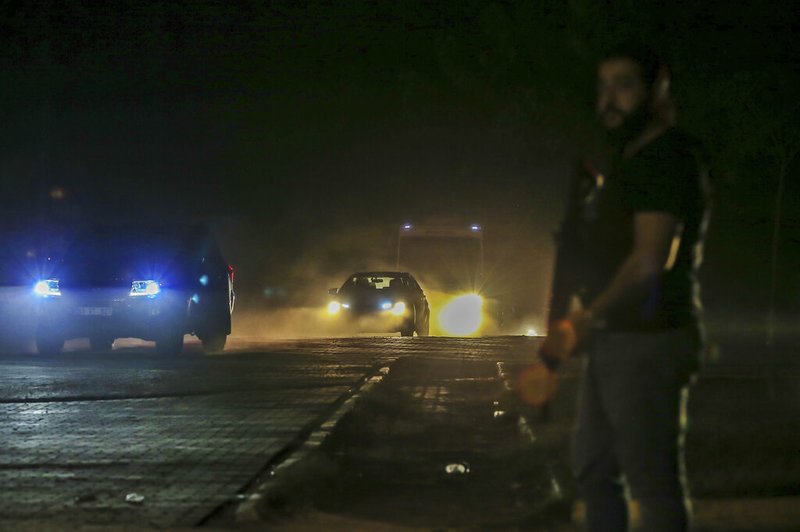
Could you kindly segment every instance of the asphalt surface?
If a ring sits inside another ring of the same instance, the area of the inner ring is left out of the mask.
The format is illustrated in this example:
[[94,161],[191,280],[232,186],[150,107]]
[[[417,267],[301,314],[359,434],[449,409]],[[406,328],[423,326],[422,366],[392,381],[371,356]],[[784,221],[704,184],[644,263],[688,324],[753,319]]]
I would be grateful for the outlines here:
[[191,342],[180,357],[157,356],[149,343],[119,341],[112,352],[91,353],[82,342],[74,342],[58,358],[27,354],[0,354],[0,493],[0,528],[8,530],[47,523],[58,528],[120,525],[154,527],[228,526],[236,523],[234,512],[272,469],[301,454],[301,447],[320,435],[321,427],[332,428],[362,388],[384,374],[400,358],[414,356],[488,362],[491,382],[499,382],[494,364],[502,358],[526,356],[535,339],[506,338],[480,339],[368,337],[279,342],[237,341],[221,355],[206,356]]
[[[119,342],[111,352],[93,353],[78,341],[58,358],[19,353],[0,356],[0,530],[180,529],[201,526],[210,529],[359,530],[493,529],[575,531],[581,514],[567,468],[568,437],[581,361],[572,361],[562,374],[556,401],[547,410],[519,402],[518,379],[532,359],[539,339],[526,337],[458,338],[363,337],[284,341],[236,340],[223,354],[208,356],[190,342],[181,357],[162,357],[144,342]],[[763,420],[765,432],[791,423],[790,414],[797,412],[796,378],[800,368],[790,352],[768,373],[741,359],[705,371],[694,394],[694,448],[710,443],[721,450],[744,417]],[[747,498],[756,477],[743,478],[739,492],[727,476],[708,483],[696,506],[700,530],[791,530],[800,519],[790,442],[782,441],[772,454],[783,459],[768,464],[762,457],[749,472],[773,469],[781,477],[763,479],[764,487],[788,482],[781,499],[766,492]],[[689,464],[709,479],[720,466],[735,473],[745,454],[737,449],[714,464]],[[764,415],[777,398],[787,408]]]
[[[340,418],[331,433],[301,461],[276,473],[256,489],[259,496],[247,513],[238,511],[238,520],[257,518],[272,528],[326,530],[332,528],[358,530],[384,529],[445,530],[565,530],[571,515],[570,479],[560,455],[537,445],[537,437],[510,389],[514,369],[526,364],[527,354],[537,341],[518,337],[464,341],[441,340],[439,345],[461,348],[426,354],[410,354],[397,360],[369,392],[358,398],[353,408]],[[475,357],[452,356],[470,346]]]
[[150,347],[126,347],[102,354],[76,350],[51,359],[33,354],[0,356],[0,502],[0,528],[13,529],[18,521],[34,520],[53,521],[63,526],[121,524],[161,527],[195,526],[238,496],[241,489],[307,431],[323,422],[337,405],[376,368],[392,360],[391,349],[366,345],[344,347],[328,341],[325,348],[277,345],[253,347],[245,345],[218,356],[204,356],[196,346],[190,346],[181,357],[158,357]]

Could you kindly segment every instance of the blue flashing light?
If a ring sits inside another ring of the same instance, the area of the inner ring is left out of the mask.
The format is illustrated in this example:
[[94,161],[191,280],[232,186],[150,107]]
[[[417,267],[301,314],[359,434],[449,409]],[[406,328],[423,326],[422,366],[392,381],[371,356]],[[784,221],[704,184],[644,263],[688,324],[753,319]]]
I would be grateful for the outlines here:
[[39,281],[35,284],[33,290],[36,295],[40,297],[54,297],[61,296],[61,293],[58,279],[48,279]]
[[199,279],[199,283],[203,286],[208,286],[209,282],[209,278],[207,274],[203,274]]
[[133,297],[143,297],[153,298],[160,294],[161,290],[159,283],[153,280],[143,280],[139,281],[133,281],[129,295]]

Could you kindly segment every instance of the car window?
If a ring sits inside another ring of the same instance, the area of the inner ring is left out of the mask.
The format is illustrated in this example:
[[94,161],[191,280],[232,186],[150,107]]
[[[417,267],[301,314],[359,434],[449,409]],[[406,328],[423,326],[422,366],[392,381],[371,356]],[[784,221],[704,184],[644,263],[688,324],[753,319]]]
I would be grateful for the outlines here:
[[5,256],[0,256],[0,286],[7,286],[17,284],[19,276],[17,270],[16,260],[11,257]]
[[0,286],[31,286],[36,282],[51,275],[55,264],[47,256],[41,257],[35,248],[7,249],[0,248]]
[[346,283],[342,286],[341,291],[364,290],[370,290],[374,291],[402,289],[406,287],[405,281],[402,277],[385,275],[371,275],[357,275],[350,277]]
[[167,278],[174,282],[183,282],[194,277],[201,268],[207,273],[226,267],[215,240],[208,230],[195,226],[143,226],[102,226],[89,229],[80,234],[69,248],[64,258],[64,269],[61,276],[68,277],[70,282],[78,284],[102,284],[112,279],[123,278],[131,274]]

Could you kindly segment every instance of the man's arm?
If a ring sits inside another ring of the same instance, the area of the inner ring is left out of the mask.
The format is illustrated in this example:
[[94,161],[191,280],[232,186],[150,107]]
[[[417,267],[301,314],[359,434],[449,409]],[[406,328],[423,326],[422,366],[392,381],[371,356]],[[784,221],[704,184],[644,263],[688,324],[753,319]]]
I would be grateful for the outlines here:
[[574,167],[572,174],[564,217],[555,235],[556,253],[551,286],[548,323],[565,319],[569,313],[570,302],[573,296],[578,293],[584,280],[580,270],[580,261],[585,257],[584,240],[582,235],[580,215],[582,200],[582,193],[585,189],[590,178],[595,178],[588,170],[585,162]]
[[581,256],[577,244],[578,237],[574,222],[566,219],[556,236],[556,254],[552,280],[548,322],[564,319],[569,313],[569,307],[571,299],[579,290],[580,276],[577,270]]
[[632,249],[615,274],[612,280],[586,308],[570,315],[567,319],[551,322],[548,334],[540,349],[540,358],[551,369],[557,368],[583,340],[593,322],[603,317],[606,313],[617,305],[644,292],[651,283],[655,282],[664,269],[670,266],[668,262],[672,260],[673,240],[678,233],[681,221],[674,215],[666,212],[638,212],[634,216],[634,241]]
[[679,231],[681,222],[673,213],[660,212],[639,212],[634,215],[634,239],[632,251],[622,263],[612,280],[588,306],[587,310],[575,317],[579,334],[592,320],[601,319],[610,310],[622,302],[643,293],[663,272],[668,266],[673,248],[673,240]]

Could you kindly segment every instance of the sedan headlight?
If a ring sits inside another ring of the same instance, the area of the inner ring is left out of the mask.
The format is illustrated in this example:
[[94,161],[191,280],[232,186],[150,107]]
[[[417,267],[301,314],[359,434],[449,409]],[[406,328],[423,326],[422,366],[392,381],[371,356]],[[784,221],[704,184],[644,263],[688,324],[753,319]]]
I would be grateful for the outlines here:
[[162,291],[159,283],[153,280],[136,280],[138,281],[133,281],[129,295],[135,297],[143,297],[154,298]]
[[54,297],[61,296],[61,293],[58,279],[48,279],[37,282],[34,286],[33,290],[36,295],[40,297]]
[[334,315],[338,313],[341,309],[341,304],[337,301],[331,301],[328,305],[327,310],[329,314]]
[[391,308],[390,312],[394,315],[397,316],[402,316],[406,311],[406,306],[405,302],[396,302]]
[[449,301],[439,313],[438,318],[440,325],[444,332],[456,336],[468,336],[477,333],[481,326],[483,319],[483,300],[481,296],[477,294],[467,294],[456,297]]

